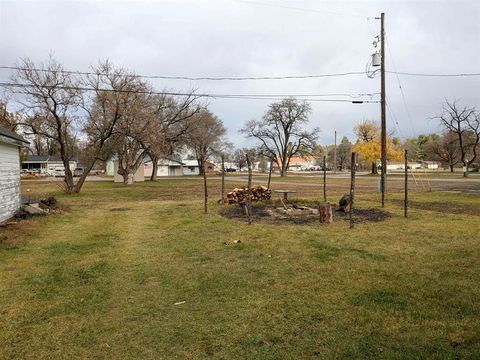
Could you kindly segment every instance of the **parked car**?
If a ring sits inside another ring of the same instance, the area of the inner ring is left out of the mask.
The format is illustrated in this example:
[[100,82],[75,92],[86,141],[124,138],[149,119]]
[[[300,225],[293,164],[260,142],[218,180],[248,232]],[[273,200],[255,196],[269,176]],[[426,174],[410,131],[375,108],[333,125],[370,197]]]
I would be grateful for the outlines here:
[[74,169],[73,176],[76,177],[82,176],[84,174],[85,170],[83,167],[78,167]]
[[54,168],[52,176],[53,175],[55,177],[64,177],[65,175],[65,169],[62,167],[56,167],[58,168]]
[[236,172],[236,169],[234,168],[227,168],[226,167],[225,172]]

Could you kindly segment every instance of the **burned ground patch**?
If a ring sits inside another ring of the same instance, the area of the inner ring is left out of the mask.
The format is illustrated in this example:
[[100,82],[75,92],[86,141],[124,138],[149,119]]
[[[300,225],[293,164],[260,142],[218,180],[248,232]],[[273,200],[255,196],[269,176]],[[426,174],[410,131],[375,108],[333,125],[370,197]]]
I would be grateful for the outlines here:
[[[319,221],[318,207],[318,203],[308,201],[295,203],[295,211],[288,213],[282,210],[283,206],[280,202],[269,202],[252,204],[252,218],[254,222],[271,223],[285,223],[302,225],[314,223]],[[353,210],[353,218],[355,223],[378,222],[387,220],[391,217],[390,213],[381,209],[371,208],[360,209]],[[219,212],[221,216],[231,219],[236,219],[242,221],[247,221],[248,219],[242,207],[233,205],[226,205],[220,208]],[[334,222],[342,220],[349,221],[349,214],[337,210],[333,204],[334,209],[333,214]],[[300,210],[304,207],[305,211]]]

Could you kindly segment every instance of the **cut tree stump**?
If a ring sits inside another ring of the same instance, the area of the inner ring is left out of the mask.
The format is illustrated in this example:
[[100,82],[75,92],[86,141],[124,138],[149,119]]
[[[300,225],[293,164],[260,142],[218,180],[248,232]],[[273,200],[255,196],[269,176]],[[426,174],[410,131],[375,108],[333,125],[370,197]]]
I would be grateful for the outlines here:
[[333,223],[332,206],[328,203],[324,203],[319,205],[319,217],[320,223],[324,223],[329,224]]

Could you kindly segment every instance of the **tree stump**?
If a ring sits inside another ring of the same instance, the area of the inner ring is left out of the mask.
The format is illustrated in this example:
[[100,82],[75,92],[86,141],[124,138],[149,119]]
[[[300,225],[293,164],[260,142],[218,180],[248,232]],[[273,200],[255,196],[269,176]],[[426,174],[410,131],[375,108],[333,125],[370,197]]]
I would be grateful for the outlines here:
[[339,211],[342,211],[349,214],[351,207],[350,195],[348,194],[344,194],[340,200],[339,203]]
[[330,204],[328,203],[324,203],[319,205],[319,217],[320,223],[322,223],[331,224],[333,221],[332,208]]

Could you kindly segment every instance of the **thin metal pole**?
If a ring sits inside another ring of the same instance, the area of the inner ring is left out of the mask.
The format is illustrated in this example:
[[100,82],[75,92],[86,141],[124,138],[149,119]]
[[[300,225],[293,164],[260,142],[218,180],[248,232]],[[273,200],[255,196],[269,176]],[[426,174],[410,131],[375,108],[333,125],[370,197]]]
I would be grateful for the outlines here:
[[326,157],[324,154],[323,161],[323,190],[324,202],[327,202],[326,185]]
[[221,191],[221,198],[222,204],[224,204],[225,190],[225,157],[222,153],[221,159],[222,165],[221,163],[222,169],[222,174]]
[[247,208],[248,224],[251,224],[252,220],[251,216],[252,196],[252,169],[250,157],[248,153],[246,154],[246,158],[248,169],[248,181],[247,196],[247,200],[246,202]]
[[267,188],[270,189],[271,179],[273,167],[273,159],[274,158],[270,159],[270,164],[269,175],[268,179]]
[[385,70],[385,39],[384,20],[385,14],[381,12],[381,168],[382,166],[381,173],[381,203],[383,208],[385,205],[386,179],[387,167],[387,155],[386,128],[386,103]]
[[350,224],[350,228],[353,228],[354,226],[353,218],[354,204],[355,181],[356,160],[356,153],[352,151],[351,158],[351,174],[350,195],[350,207],[349,216]]
[[335,129],[334,136],[334,151],[333,166],[334,174],[336,174],[337,168],[337,132]]
[[404,173],[405,184],[404,193],[404,217],[406,218],[408,214],[408,162],[407,158],[408,156],[408,152],[406,148],[404,151],[404,168],[405,166]]

